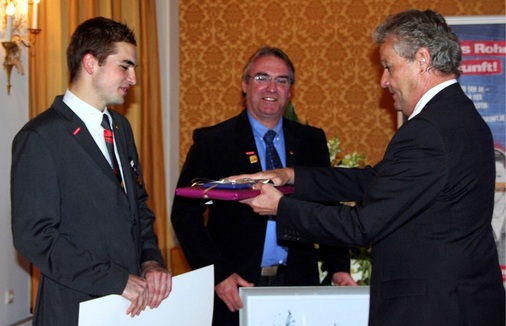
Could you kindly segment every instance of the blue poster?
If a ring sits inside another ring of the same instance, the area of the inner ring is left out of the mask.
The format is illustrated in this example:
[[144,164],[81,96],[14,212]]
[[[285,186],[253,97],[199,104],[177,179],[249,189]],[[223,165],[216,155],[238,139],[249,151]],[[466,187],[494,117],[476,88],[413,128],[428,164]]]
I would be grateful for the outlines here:
[[504,151],[506,147],[505,108],[506,99],[505,92],[506,87],[505,83],[506,53],[505,24],[487,24],[455,25],[451,26],[453,31],[457,34],[461,42],[462,55],[461,74],[459,81],[468,97],[472,99],[476,107],[491,128],[496,146]]
[[486,16],[484,17],[475,17],[447,19],[452,29],[459,37],[462,51],[461,74],[459,81],[465,93],[474,103],[480,113],[491,129],[494,139],[496,167],[496,182],[493,214],[491,223],[499,255],[499,262],[503,277],[503,283],[506,287],[506,147],[506,137],[505,133],[506,125],[505,117],[506,105],[506,93],[505,79],[506,60],[505,16],[494,17]]

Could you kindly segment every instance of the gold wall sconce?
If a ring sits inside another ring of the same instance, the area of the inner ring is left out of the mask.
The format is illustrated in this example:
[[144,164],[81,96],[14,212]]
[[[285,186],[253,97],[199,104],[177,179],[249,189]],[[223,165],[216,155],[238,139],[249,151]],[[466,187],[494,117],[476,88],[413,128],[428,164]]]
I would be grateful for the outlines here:
[[[7,94],[10,95],[11,83],[11,74],[13,67],[16,67],[17,73],[24,76],[24,70],[21,59],[21,54],[22,46],[29,48],[35,41],[36,36],[42,31],[38,27],[38,6],[41,0],[4,0],[4,5],[2,6],[4,10],[0,17],[2,17],[5,24],[5,37],[2,45],[5,51],[5,56],[3,65],[7,76]],[[31,23],[29,28],[27,28],[28,7],[31,7]],[[29,34],[28,39],[26,36],[26,30]]]

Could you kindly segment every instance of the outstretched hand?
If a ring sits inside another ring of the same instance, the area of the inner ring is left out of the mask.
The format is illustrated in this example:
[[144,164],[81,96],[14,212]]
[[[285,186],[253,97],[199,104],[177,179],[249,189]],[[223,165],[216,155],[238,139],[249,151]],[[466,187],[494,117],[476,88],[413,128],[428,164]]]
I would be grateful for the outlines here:
[[293,184],[295,181],[294,171],[293,168],[283,168],[281,169],[277,169],[266,171],[259,172],[254,174],[246,174],[231,176],[226,179],[235,180],[243,179],[262,180],[269,180],[276,186],[282,186],[286,184]]
[[261,194],[255,197],[242,200],[239,202],[249,205],[253,210],[255,212],[261,215],[277,215],[279,201],[283,194],[270,184],[257,183],[253,188],[261,190]]

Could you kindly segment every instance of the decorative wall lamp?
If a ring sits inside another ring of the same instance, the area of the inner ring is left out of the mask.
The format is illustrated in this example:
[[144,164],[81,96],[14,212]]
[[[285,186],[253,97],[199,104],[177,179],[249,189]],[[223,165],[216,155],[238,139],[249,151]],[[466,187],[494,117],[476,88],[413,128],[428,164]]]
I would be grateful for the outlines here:
[[[10,83],[12,68],[15,66],[20,75],[24,75],[24,69],[21,60],[21,55],[22,45],[28,48],[35,42],[35,38],[42,30],[37,28],[38,14],[38,5],[41,0],[4,0],[4,11],[1,15],[5,24],[5,40],[1,43],[5,51],[5,56],[3,65],[7,76],[7,94],[10,94],[11,83]],[[32,19],[30,28],[26,28],[27,24],[28,5],[32,5]],[[26,36],[26,29],[29,33],[29,40]]]

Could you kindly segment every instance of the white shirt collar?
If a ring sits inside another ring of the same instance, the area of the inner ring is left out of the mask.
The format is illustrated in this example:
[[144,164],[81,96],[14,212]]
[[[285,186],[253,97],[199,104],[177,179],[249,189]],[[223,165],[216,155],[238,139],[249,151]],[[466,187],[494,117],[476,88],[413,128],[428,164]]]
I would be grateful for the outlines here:
[[78,97],[69,90],[67,89],[64,95],[63,100],[64,103],[85,123],[89,130],[97,128],[101,126],[103,114],[105,113],[110,117],[106,107],[101,111],[90,105]]
[[414,117],[422,111],[422,110],[429,101],[438,93],[445,88],[453,84],[457,83],[457,79],[453,79],[446,81],[435,86],[425,93],[419,101],[415,107],[415,108],[412,113],[409,117],[408,120],[412,119]]

